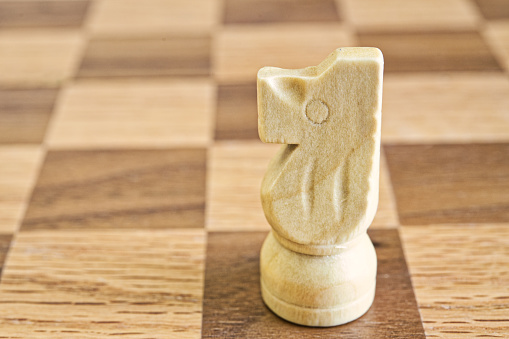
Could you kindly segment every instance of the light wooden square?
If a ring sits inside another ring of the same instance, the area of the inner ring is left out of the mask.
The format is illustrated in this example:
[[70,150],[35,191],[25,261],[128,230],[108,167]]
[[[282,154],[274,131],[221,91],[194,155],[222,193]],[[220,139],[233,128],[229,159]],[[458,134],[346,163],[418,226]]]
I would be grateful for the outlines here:
[[83,40],[78,31],[65,30],[61,31],[40,31],[6,31],[0,34],[0,85],[20,87],[56,87],[72,76],[76,71],[83,46]]
[[362,31],[374,31],[378,30],[395,31],[424,30],[433,31],[462,30],[475,29],[480,19],[480,15],[475,5],[472,1],[464,0],[419,0],[407,1],[391,0],[387,1],[367,0],[341,0],[344,16],[346,20],[354,24],[356,28]]
[[3,335],[27,338],[39,338],[42,332],[60,332],[51,337],[80,338],[86,337],[103,338],[122,335],[137,338],[155,337],[162,338],[200,338],[205,250],[205,230],[121,231],[44,231],[20,232],[11,250],[4,270],[0,287],[0,323]]
[[[392,185],[391,180],[384,153],[382,148],[380,158],[379,198],[377,211],[374,219],[370,227],[373,228],[395,228],[399,226],[399,221],[395,198]],[[382,126],[383,124],[383,118],[382,120]]]
[[171,146],[194,147],[205,147],[211,139],[212,133],[213,110],[215,105],[215,87],[209,80],[156,81],[145,81],[85,81],[73,84],[63,90],[59,104],[47,137],[47,143],[53,148],[105,148],[128,147],[167,147]]
[[[263,144],[257,141],[237,141],[235,142],[218,142],[210,149],[208,162],[207,197],[206,226],[208,230],[217,231],[238,231],[271,230],[262,208],[260,194],[261,182],[267,170],[269,162],[281,146],[277,144]],[[380,198],[377,213],[372,225],[373,228],[394,228],[399,224],[393,192],[385,160],[382,155],[380,181]]]
[[458,334],[474,337],[490,336],[497,337],[507,337],[509,333],[507,325],[507,306],[509,279],[507,273],[509,262],[509,224],[489,225],[468,225],[410,226],[400,228],[405,255],[409,268],[426,335],[447,338],[458,338]]
[[384,142],[422,143],[435,142],[441,143],[509,141],[509,80],[504,74],[490,73],[472,73],[470,74],[432,74],[387,75],[384,80],[382,138]]
[[213,65],[216,78],[222,81],[253,81],[259,69],[265,66],[271,66],[294,69],[317,65],[333,51],[338,48],[351,46],[355,44],[355,39],[347,27],[336,24],[311,24],[306,26],[280,25],[256,26],[229,26],[216,33],[216,41],[213,53]]
[[5,233],[15,233],[19,226],[23,214],[26,208],[27,202],[35,182],[44,152],[40,146],[0,146],[0,234]]
[[487,22],[483,33],[485,38],[487,42],[491,47],[494,53],[498,58],[501,64],[505,67],[506,71],[509,71],[509,20],[502,21],[495,21]]
[[145,34],[196,32],[209,32],[218,22],[221,8],[218,0],[179,0],[175,1],[159,0],[101,0],[94,2],[89,14],[88,26],[94,35],[120,35]]
[[210,149],[208,163],[207,192],[206,226],[208,230],[237,231],[270,230],[270,226],[265,218],[260,199],[260,189],[262,180],[270,160],[281,146],[276,144],[263,144],[258,141],[233,142],[218,142]]

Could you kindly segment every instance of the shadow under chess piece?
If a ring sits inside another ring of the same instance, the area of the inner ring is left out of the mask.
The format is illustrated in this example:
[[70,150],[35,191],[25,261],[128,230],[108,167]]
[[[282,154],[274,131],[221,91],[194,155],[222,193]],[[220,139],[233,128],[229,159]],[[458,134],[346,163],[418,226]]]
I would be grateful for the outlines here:
[[269,308],[286,320],[307,326],[335,326],[355,320],[368,310],[374,299],[377,263],[375,250],[366,232],[374,217],[378,203],[383,57],[377,48],[339,48],[319,65],[298,70],[289,70],[270,67],[262,68],[258,74],[258,91],[259,135],[263,142],[285,144],[271,162],[262,183],[261,196],[265,215],[272,228],[261,249],[261,287],[263,300]]

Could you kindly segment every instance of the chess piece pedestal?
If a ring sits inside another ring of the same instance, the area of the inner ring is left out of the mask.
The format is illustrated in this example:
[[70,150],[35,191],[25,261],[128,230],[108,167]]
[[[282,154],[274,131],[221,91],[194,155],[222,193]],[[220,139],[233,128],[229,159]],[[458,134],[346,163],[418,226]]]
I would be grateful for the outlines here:
[[334,254],[328,255],[312,255],[296,252],[285,247],[277,239],[273,230],[267,237],[262,247],[260,263],[261,269],[261,288],[263,300],[269,308],[284,319],[297,324],[309,326],[335,326],[350,322],[360,317],[370,308],[375,295],[377,260],[375,250],[366,232],[349,242],[336,247]]

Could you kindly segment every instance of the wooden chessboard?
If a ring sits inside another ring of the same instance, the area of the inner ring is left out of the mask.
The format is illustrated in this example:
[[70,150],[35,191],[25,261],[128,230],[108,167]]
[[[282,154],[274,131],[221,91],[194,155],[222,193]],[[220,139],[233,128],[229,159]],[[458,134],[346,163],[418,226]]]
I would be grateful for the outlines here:
[[[0,287],[0,338],[242,338],[326,338],[509,337],[509,2],[505,0],[336,0],[100,0],[0,1],[0,261],[3,265]],[[263,144],[257,139],[256,72],[262,66],[297,68],[317,64],[338,46],[378,46],[385,55],[380,203],[369,233],[376,247],[379,262],[376,299],[369,312],[354,323],[332,328],[307,328],[287,323],[268,311],[260,298],[258,261],[261,244],[269,229],[258,198],[261,178],[278,145]]]

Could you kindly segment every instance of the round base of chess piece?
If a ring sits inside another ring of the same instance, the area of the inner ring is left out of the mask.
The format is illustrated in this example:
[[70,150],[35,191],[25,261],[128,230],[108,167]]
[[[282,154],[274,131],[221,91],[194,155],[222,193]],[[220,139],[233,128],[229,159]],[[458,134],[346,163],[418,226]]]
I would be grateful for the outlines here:
[[344,324],[352,321],[363,315],[370,307],[373,301],[375,292],[377,259],[372,242],[365,233],[352,241],[341,245],[341,249],[337,254],[321,256],[309,255],[292,251],[281,245],[271,231],[262,247],[260,263],[261,267],[261,284],[262,296],[265,303],[272,311],[284,319],[300,325],[325,327]]

